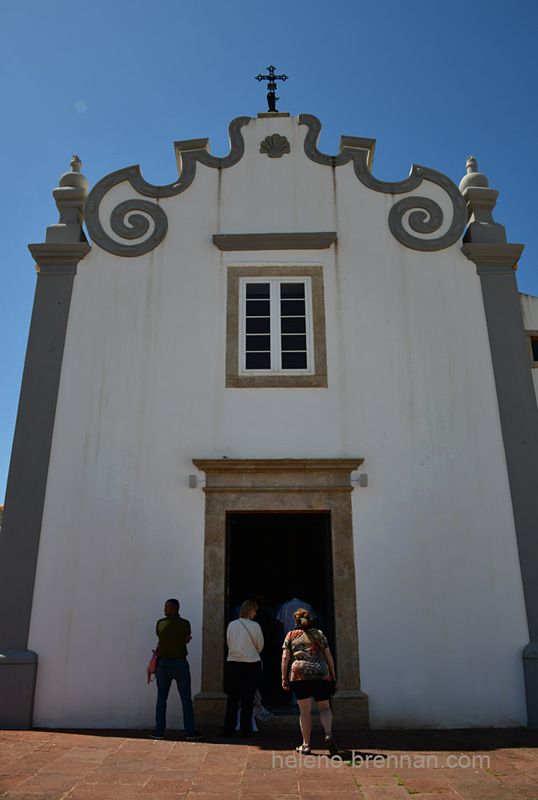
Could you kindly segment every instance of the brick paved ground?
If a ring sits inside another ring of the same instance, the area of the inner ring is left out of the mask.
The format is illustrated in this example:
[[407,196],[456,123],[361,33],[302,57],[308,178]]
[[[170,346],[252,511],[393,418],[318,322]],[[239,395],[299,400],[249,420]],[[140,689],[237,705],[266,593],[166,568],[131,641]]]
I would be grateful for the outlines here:
[[164,741],[149,740],[146,733],[129,731],[0,731],[0,797],[21,800],[199,800],[373,800],[521,800],[538,800],[538,731],[496,730],[472,731],[374,731],[341,733],[338,739],[347,763],[330,762],[323,749],[321,733],[314,741],[314,756],[309,759],[297,755],[293,748],[300,741],[298,731],[260,733],[248,740],[225,740],[209,732],[202,742],[184,742],[180,733]]

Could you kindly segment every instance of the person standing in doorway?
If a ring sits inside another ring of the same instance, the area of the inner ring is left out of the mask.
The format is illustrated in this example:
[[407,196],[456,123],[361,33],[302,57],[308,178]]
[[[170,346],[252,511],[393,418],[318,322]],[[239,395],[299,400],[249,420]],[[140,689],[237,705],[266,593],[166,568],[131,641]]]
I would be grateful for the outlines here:
[[179,601],[173,598],[166,601],[164,608],[165,616],[156,623],[156,631],[158,638],[159,660],[156,675],[157,690],[156,719],[155,731],[151,738],[163,739],[165,734],[167,701],[171,684],[175,679],[182,703],[184,724],[187,740],[201,739],[201,734],[196,731],[194,723],[194,713],[191,692],[191,682],[189,665],[187,659],[187,643],[192,640],[190,622],[179,615]]
[[316,620],[316,614],[309,603],[296,597],[292,597],[291,599],[281,605],[277,613],[276,618],[280,624],[282,630],[285,634],[295,627],[294,613],[300,608],[308,611],[311,619]]
[[329,701],[330,695],[337,689],[337,685],[334,661],[326,638],[322,631],[315,628],[309,612],[302,607],[295,611],[294,618],[295,626],[286,636],[283,644],[282,667],[282,686],[284,690],[293,691],[297,697],[300,713],[300,725],[303,738],[302,744],[295,749],[306,756],[311,753],[310,739],[312,730],[311,699],[314,698],[325,734],[325,744],[331,756],[338,755],[339,751],[332,735],[332,714]]
[[246,600],[241,606],[239,618],[229,623],[227,630],[227,642],[229,650],[226,665],[226,677],[228,697],[224,725],[224,737],[233,737],[239,705],[241,706],[240,721],[240,732],[242,737],[251,736],[251,720],[253,709],[254,696],[259,683],[261,672],[261,659],[260,654],[265,644],[261,628],[254,620],[259,606],[255,600]]

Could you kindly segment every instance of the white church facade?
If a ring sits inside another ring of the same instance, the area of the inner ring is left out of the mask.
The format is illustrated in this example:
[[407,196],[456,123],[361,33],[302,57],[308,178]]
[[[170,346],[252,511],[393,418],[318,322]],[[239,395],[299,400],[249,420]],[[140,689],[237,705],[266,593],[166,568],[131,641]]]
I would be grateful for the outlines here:
[[524,245],[507,243],[504,228],[491,217],[497,195],[471,159],[460,188],[434,169],[414,166],[406,180],[387,184],[372,177],[375,140],[343,136],[339,154],[329,157],[318,150],[320,123],[314,116],[272,112],[230,123],[230,153],[216,159],[204,139],[176,142],[178,177],[166,187],[147,184],[137,166],[118,170],[100,181],[89,193],[77,159],[53,192],[61,215],[43,243],[29,246],[39,271],[0,541],[0,724],[9,727],[150,728],[156,695],[144,677],[164,599],[177,596],[194,632],[189,652],[198,725],[223,722],[225,630],[235,604],[256,593],[271,607],[296,594],[318,608],[338,664],[339,690],[334,699],[335,722],[342,727],[453,727],[538,725],[538,417],[532,348],[538,335],[538,299],[519,295],[514,272]]

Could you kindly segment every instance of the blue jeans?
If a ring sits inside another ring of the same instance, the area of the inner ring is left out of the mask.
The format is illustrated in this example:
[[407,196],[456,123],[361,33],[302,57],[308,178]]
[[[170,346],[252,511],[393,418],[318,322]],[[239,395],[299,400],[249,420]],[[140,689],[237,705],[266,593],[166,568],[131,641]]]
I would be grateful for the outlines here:
[[160,658],[156,675],[156,680],[158,692],[156,708],[156,721],[155,734],[163,737],[166,727],[166,710],[169,691],[173,680],[175,680],[177,685],[182,704],[184,725],[187,737],[195,734],[193,705],[191,695],[191,683],[189,666],[186,659],[176,658]]

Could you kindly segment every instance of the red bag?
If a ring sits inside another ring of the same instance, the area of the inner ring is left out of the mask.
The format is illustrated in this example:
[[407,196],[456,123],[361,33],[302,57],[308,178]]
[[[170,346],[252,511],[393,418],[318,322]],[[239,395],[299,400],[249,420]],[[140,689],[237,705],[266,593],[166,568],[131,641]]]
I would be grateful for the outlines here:
[[152,656],[148,665],[147,670],[147,683],[149,684],[155,677],[158,665],[159,659],[158,645],[157,648],[152,651]]

